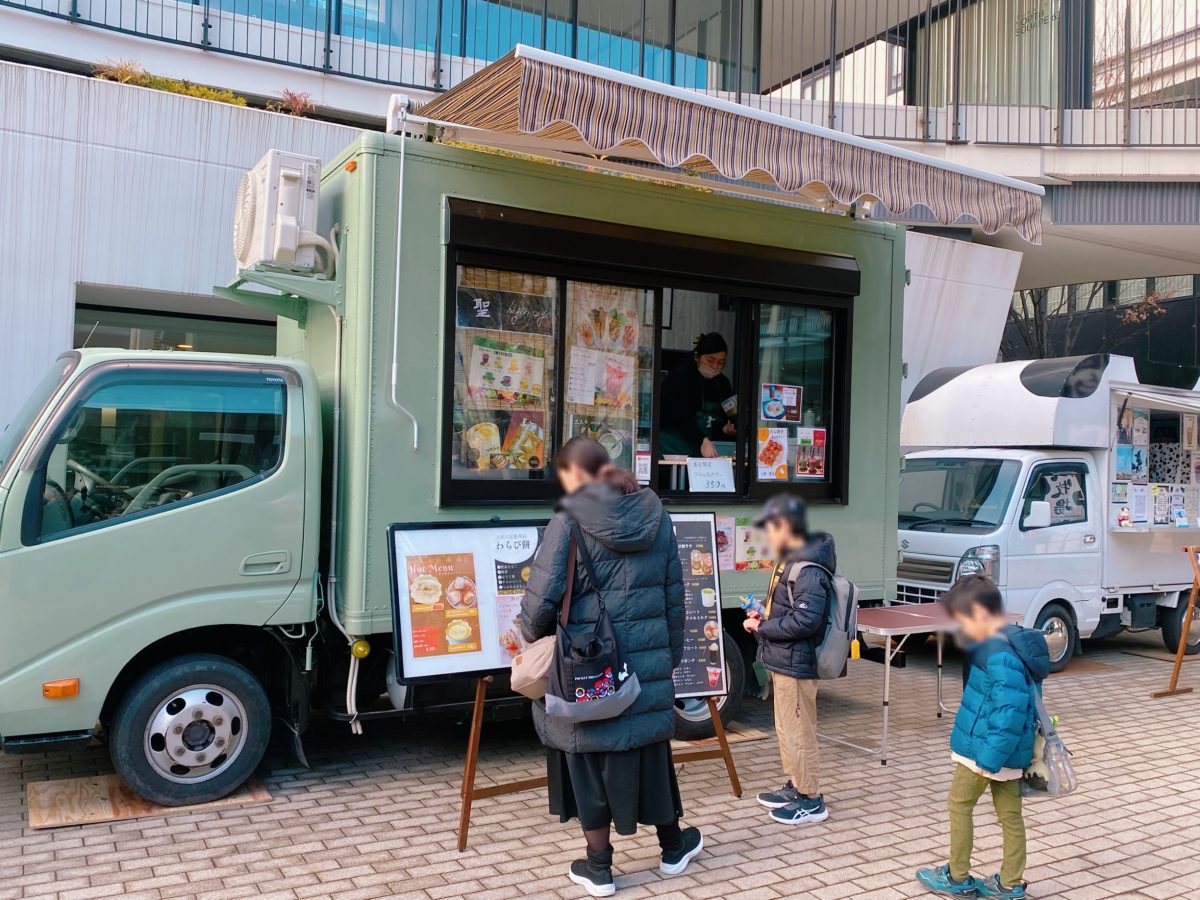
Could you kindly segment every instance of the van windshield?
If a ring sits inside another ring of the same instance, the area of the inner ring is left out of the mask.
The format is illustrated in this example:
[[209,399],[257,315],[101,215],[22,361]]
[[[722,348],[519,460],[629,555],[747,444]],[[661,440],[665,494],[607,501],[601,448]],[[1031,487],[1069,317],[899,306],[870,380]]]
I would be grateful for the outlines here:
[[907,530],[932,530],[964,532],[994,529],[1003,519],[1020,471],[1020,465],[1017,461],[965,458],[920,458],[905,460],[900,482],[899,528]]
[[73,369],[77,361],[76,355],[69,355],[59,359],[41,379],[19,409],[13,419],[0,433],[0,478],[4,474],[10,459],[30,428],[49,400]]

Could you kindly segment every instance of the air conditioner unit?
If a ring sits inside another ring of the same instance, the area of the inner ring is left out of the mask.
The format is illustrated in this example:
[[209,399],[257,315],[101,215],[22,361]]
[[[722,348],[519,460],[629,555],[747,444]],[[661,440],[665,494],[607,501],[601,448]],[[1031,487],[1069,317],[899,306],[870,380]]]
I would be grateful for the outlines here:
[[269,150],[252,169],[244,174],[239,188],[234,223],[234,248],[239,270],[262,264],[294,270],[311,271],[316,267],[316,246],[328,244],[316,234],[317,225],[320,169],[320,159],[277,150]]

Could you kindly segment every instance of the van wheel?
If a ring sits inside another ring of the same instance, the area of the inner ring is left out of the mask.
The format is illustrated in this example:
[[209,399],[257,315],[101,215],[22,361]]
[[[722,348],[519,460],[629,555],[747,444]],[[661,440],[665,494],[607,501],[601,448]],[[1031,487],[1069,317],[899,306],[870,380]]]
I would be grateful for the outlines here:
[[1177,653],[1181,637],[1186,633],[1185,655],[1194,655],[1200,653],[1200,602],[1195,608],[1185,630],[1184,620],[1187,609],[1187,600],[1181,596],[1175,608],[1164,610],[1161,628],[1162,638],[1167,651],[1171,653]]
[[1073,618],[1068,610],[1059,603],[1051,603],[1042,609],[1035,622],[1035,628],[1045,635],[1049,652],[1050,672],[1058,672],[1064,669],[1074,653],[1078,638]]
[[212,801],[230,794],[247,780],[264,757],[270,735],[271,719],[269,701],[259,680],[243,666],[227,658],[209,654],[193,654],[172,659],[147,671],[122,698],[110,730],[110,753],[117,772],[136,793],[162,806],[181,806]]
[[[716,698],[719,713],[723,724],[727,726],[734,720],[740,711],[745,689],[745,663],[737,642],[727,632],[723,635],[724,657],[728,683],[726,696]],[[715,733],[706,698],[689,698],[675,700],[675,737],[680,740],[691,741],[714,737]]]

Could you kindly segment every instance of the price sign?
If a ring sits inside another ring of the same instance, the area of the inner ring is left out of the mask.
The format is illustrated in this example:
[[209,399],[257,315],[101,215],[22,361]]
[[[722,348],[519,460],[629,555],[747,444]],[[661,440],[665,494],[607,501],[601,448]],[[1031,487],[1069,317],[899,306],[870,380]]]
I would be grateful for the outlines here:
[[732,460],[725,458],[694,458],[688,457],[687,463],[689,491],[703,493],[734,493],[735,487]]

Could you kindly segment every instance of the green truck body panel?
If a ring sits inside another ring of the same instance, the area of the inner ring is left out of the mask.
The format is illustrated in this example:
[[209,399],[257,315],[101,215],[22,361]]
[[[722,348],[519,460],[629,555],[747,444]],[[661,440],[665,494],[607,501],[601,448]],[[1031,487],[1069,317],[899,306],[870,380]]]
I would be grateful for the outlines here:
[[[439,505],[437,474],[450,436],[442,434],[446,304],[448,199],[459,198],[687,234],[853,257],[861,269],[861,290],[852,312],[849,502],[813,508],[814,526],[834,533],[844,571],[873,598],[894,590],[904,264],[903,228],[807,211],[462,147],[408,140],[401,205],[401,138],[367,132],[326,168],[321,187],[321,231],[338,227],[337,309],[343,317],[338,613],[350,633],[367,636],[392,630],[386,530],[390,523],[549,517],[548,507],[451,507]],[[217,361],[292,368],[300,382],[288,391],[289,410],[286,464],[274,475],[248,489],[38,546],[22,547],[19,527],[30,473],[17,461],[0,484],[0,593],[5,626],[0,632],[0,736],[92,729],[109,688],[124,666],[145,647],[180,629],[227,624],[258,626],[312,621],[316,610],[313,579],[328,530],[336,320],[325,304],[313,302],[299,319],[280,318],[277,359],[170,354],[171,362]],[[290,529],[300,559],[288,592],[248,592],[227,562],[255,551],[268,528]],[[401,317],[397,399],[421,424],[417,450],[411,421],[389,403],[400,212]],[[95,367],[147,356],[129,351],[84,351],[83,360],[59,394],[60,400]],[[767,572],[721,573],[726,599],[765,588]],[[83,692],[71,700],[42,700],[43,681],[80,676]],[[756,505],[729,503],[711,507],[724,515],[753,516]],[[33,429],[34,436],[56,416],[57,400]]]

